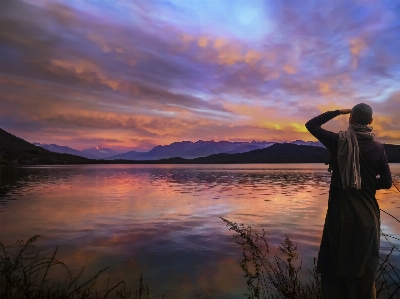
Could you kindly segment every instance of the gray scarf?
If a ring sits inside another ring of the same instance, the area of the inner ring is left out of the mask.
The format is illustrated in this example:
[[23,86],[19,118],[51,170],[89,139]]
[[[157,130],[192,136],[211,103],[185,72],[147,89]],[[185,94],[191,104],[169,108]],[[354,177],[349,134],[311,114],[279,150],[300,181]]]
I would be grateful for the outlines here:
[[359,163],[359,150],[357,137],[367,139],[373,139],[375,134],[371,132],[373,128],[371,126],[354,124],[348,126],[347,130],[339,132],[338,147],[338,163],[344,189],[355,187],[357,190],[361,188],[360,161]]

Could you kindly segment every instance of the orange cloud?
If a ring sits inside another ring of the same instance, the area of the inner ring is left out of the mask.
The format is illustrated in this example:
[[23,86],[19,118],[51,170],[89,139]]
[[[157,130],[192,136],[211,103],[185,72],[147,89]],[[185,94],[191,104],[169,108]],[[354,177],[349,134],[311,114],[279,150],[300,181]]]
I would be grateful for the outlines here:
[[262,54],[254,50],[250,50],[245,54],[244,59],[246,63],[252,64],[256,62],[257,62],[262,59]]
[[58,69],[60,68],[76,74],[80,78],[85,81],[92,82],[96,80],[100,81],[101,83],[110,87],[114,90],[118,90],[119,81],[109,78],[105,73],[98,65],[91,62],[87,60],[79,59],[75,61],[55,59],[51,59],[51,67],[47,67],[53,72],[58,73]]
[[198,38],[197,43],[199,47],[204,48],[207,46],[208,42],[208,38],[203,36],[203,37]]
[[215,49],[220,50],[218,49],[222,49],[227,43],[227,40],[223,38],[217,38],[216,40],[215,38],[214,45]]
[[[214,37],[202,36],[197,37],[187,34],[181,34],[180,38],[182,42],[182,46],[181,50],[186,51],[189,49],[188,44],[194,41],[202,50],[196,54],[199,60],[207,59],[207,62],[214,62],[223,65],[229,66],[239,62],[244,62],[248,64],[254,64],[266,57],[271,61],[275,60],[276,55],[273,53],[262,53],[259,51],[252,49],[246,49],[242,43],[238,41],[232,40],[222,37],[212,38]],[[209,52],[210,48],[215,52]],[[207,50],[208,45],[212,46]]]
[[354,38],[349,41],[349,45],[351,54],[358,56],[366,47],[366,45],[364,41],[360,38]]
[[223,47],[225,48],[219,50],[218,55],[218,63],[221,64],[232,65],[238,62],[240,62],[244,60],[244,58],[242,54],[241,55],[241,50],[238,46],[230,45],[230,46]]
[[326,82],[319,82],[318,84],[319,90],[321,94],[326,96],[331,94],[331,91],[330,84]]
[[288,65],[285,65],[283,68],[283,70],[287,72],[289,74],[294,74],[296,73],[296,69],[292,66]]
[[264,56],[260,52],[253,49],[249,49],[246,51],[241,43],[234,41],[230,41],[224,38],[216,38],[213,43],[214,50],[218,51],[217,52],[217,63],[221,65],[228,65],[226,66],[232,65],[238,62],[245,62],[248,64],[253,64],[261,60]]
[[[277,113],[274,108],[267,108],[257,104],[252,105],[248,104],[237,104],[235,105],[231,104],[226,106],[228,108],[234,112],[241,115],[241,120],[237,124],[247,125],[254,131],[253,138],[260,140],[265,140],[273,137],[274,138],[281,141],[286,140],[305,139],[309,139],[308,132],[304,125],[307,120],[296,121],[294,117],[282,117],[282,115]],[[248,133],[242,133],[242,136],[248,135]]]
[[192,42],[195,38],[192,36],[186,33],[182,33],[181,35],[181,39],[184,44],[186,44]]

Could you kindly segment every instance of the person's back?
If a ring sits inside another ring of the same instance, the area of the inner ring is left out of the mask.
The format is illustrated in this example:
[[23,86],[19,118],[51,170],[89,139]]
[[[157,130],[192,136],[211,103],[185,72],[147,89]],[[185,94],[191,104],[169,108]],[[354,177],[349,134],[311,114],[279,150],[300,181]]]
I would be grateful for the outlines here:
[[[322,274],[322,298],[375,298],[374,282],[378,263],[380,222],[379,207],[375,197],[376,190],[391,187],[391,175],[383,145],[373,139],[372,127],[367,126],[372,122],[372,110],[367,104],[359,104],[353,108],[327,112],[307,122],[306,127],[330,152],[330,167],[332,174],[328,207],[318,260],[317,270]],[[340,114],[347,114],[351,112],[350,125],[346,131],[335,133],[322,129],[320,126]],[[361,111],[361,120],[357,121],[357,113]]]

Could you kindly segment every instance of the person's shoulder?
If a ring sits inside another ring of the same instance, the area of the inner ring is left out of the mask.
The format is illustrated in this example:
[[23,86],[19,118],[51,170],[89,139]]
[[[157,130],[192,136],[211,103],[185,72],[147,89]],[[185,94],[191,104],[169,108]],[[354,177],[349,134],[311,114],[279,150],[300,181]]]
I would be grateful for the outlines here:
[[384,149],[384,145],[380,142],[374,139],[366,141],[375,147],[380,149]]
[[374,139],[359,139],[359,144],[360,146],[368,151],[382,152],[383,154],[384,149],[384,145],[380,142]]
[[373,148],[375,148],[375,152],[379,153],[380,156],[384,155],[385,151],[385,149],[384,144],[374,139],[372,140],[371,141],[373,145]]
[[375,145],[376,146],[382,149],[384,149],[384,147],[383,143],[380,142],[374,139],[372,141]]

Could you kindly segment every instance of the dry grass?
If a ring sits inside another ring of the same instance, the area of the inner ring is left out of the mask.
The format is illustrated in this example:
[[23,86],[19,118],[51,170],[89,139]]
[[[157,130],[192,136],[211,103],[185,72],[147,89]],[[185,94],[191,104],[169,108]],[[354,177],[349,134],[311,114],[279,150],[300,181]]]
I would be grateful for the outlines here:
[[[242,250],[242,257],[238,260],[247,280],[247,285],[248,293],[244,295],[249,299],[260,298],[265,299],[269,298],[274,299],[317,299],[321,298],[320,287],[321,287],[320,276],[316,271],[316,260],[314,257],[314,267],[307,270],[309,274],[307,279],[301,279],[302,262],[298,260],[297,246],[286,236],[285,240],[278,248],[280,255],[269,256],[269,247],[265,237],[265,230],[260,234],[252,230],[250,226],[239,225],[229,221],[227,219],[221,218],[229,228],[235,233],[233,237],[237,240],[236,243],[240,245]],[[393,247],[389,253],[384,258],[380,258],[379,267],[377,271],[376,285],[377,291],[377,298],[386,298],[390,299],[399,298],[400,290],[400,271],[393,261],[393,251],[400,252],[398,247],[391,243]],[[391,237],[383,234],[385,238]]]
[[275,255],[270,257],[268,244],[265,237],[265,232],[263,229],[262,234],[255,233],[250,226],[239,225],[222,218],[221,218],[231,230],[235,232],[234,238],[236,239],[242,250],[242,257],[238,260],[247,280],[247,288],[249,292],[245,294],[247,299],[260,298],[271,298],[282,299],[280,298],[302,299],[306,298],[313,299],[321,298],[320,291],[320,278],[316,271],[316,266],[314,260],[314,268],[308,271],[312,277],[305,281],[301,279],[301,270],[302,264],[298,260],[297,247],[287,236],[282,244],[278,249],[282,256]]
[[[81,277],[83,272],[83,267],[77,276],[73,276],[70,270],[66,264],[56,258],[57,247],[51,258],[38,258],[38,252],[35,248],[34,244],[40,236],[36,235],[26,242],[18,241],[18,248],[17,253],[12,253],[0,241],[0,298],[50,299],[51,298],[63,299],[116,298],[130,298],[131,294],[131,290],[126,290],[124,281],[120,281],[110,286],[109,285],[109,277],[105,291],[99,293],[96,288],[96,284],[100,275],[105,275],[108,268],[103,269],[94,274],[91,278],[82,281]],[[142,276],[139,279],[139,289],[135,293],[135,299],[146,299],[150,298],[147,286],[144,286]],[[50,270],[57,272],[59,278],[50,278],[49,275]]]
[[[68,266],[56,258],[57,248],[51,258],[40,258],[34,244],[40,236],[31,237],[26,243],[18,240],[18,249],[16,253],[12,253],[0,241],[0,298],[8,298],[45,299],[56,298],[60,299],[121,298],[150,299],[149,289],[143,282],[143,277],[139,276],[139,288],[133,293],[125,288],[125,281],[120,281],[109,286],[110,276],[105,291],[99,294],[96,284],[100,275],[106,275],[107,268],[102,269],[86,280],[82,280],[83,268],[77,276],[72,275]],[[241,247],[242,253],[239,263],[247,280],[248,293],[244,295],[249,299],[257,298],[268,299],[295,299],[299,298],[317,299],[321,298],[320,289],[320,277],[316,272],[316,260],[312,269],[307,269],[308,273],[307,278],[302,278],[302,265],[297,252],[297,246],[286,236],[284,242],[278,247],[279,255],[270,256],[269,249],[264,229],[260,235],[249,226],[240,225],[221,218],[230,229],[235,232],[234,238]],[[400,270],[393,262],[393,252],[400,252],[398,247],[393,245],[392,249],[385,257],[380,259],[376,282],[377,292],[377,298],[386,298],[391,299],[398,298],[400,291]],[[50,278],[50,270],[57,272],[59,278]],[[391,237],[385,234],[386,238]]]

